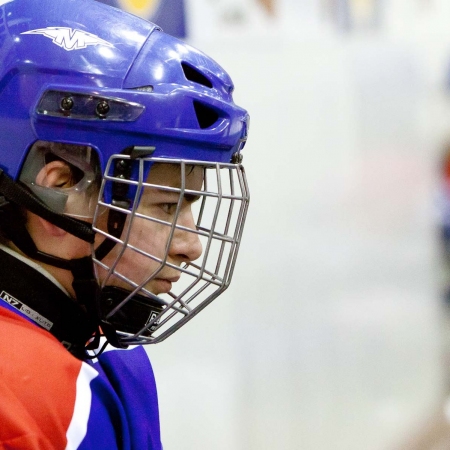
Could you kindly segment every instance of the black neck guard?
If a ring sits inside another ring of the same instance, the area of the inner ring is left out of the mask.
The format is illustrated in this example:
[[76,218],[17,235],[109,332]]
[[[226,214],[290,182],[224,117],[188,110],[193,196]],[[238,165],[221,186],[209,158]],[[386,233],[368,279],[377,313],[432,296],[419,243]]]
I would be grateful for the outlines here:
[[41,327],[48,330],[55,337],[75,356],[80,359],[84,359],[86,355],[85,351],[86,343],[92,336],[95,330],[90,324],[89,317],[79,304],[65,294],[62,290],[43,274],[24,262],[1,249],[0,250],[0,303],[5,302],[24,314]]

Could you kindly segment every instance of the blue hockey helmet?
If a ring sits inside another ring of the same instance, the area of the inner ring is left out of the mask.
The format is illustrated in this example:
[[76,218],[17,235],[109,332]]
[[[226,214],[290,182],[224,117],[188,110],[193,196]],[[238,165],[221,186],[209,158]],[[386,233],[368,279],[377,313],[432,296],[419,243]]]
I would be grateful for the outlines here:
[[[95,311],[101,327],[114,345],[155,343],[164,339],[189,320],[228,287],[236,260],[249,200],[241,152],[247,138],[249,123],[248,113],[232,101],[233,84],[228,74],[212,59],[185,43],[164,33],[158,26],[114,8],[91,0],[3,0],[0,4],[0,157],[0,192],[6,201],[23,207],[92,244],[91,262],[99,289],[90,310]],[[35,177],[44,166],[55,159],[65,161],[78,175],[71,188],[47,188],[39,185]],[[18,227],[9,227],[7,235],[27,256],[72,271],[77,279],[76,264],[41,252]],[[182,239],[195,241],[197,251],[179,258],[173,256],[170,249]],[[187,207],[194,218],[192,224],[180,219]],[[158,205],[152,204],[159,194],[171,197]],[[156,207],[168,214],[163,217],[153,214]],[[159,250],[147,244],[153,240],[159,240]],[[129,271],[130,262],[139,264],[139,270]]]

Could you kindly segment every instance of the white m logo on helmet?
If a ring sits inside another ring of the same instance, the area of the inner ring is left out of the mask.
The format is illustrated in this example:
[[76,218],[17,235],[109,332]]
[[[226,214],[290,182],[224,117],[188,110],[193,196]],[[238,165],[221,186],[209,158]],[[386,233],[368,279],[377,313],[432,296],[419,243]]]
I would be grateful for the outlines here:
[[113,47],[113,45],[93,34],[81,30],[68,28],[69,27],[48,27],[46,28],[31,30],[20,34],[39,34],[51,39],[57,45],[68,51],[81,49],[85,48],[89,45],[105,45],[103,46]]

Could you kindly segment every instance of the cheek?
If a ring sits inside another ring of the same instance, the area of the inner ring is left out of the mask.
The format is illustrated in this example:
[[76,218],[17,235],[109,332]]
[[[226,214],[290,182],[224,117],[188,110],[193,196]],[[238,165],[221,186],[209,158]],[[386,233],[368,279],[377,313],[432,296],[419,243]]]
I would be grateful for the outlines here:
[[[129,241],[130,245],[149,254],[159,258],[163,258],[170,231],[169,227],[142,219],[137,219],[132,228]],[[127,249],[122,256],[120,264],[122,270],[133,271],[137,271],[140,273],[148,273],[149,269],[159,266],[159,262],[153,260],[131,249]],[[122,267],[126,264],[127,268]]]
[[170,228],[166,226],[144,219],[136,218],[133,223],[130,234],[129,242],[132,246],[153,254],[158,255],[158,249],[165,248],[165,245],[170,232]]
[[[138,284],[160,267],[160,263],[129,248],[124,251],[121,256],[122,246],[117,244],[109,254],[104,258],[103,262],[110,267],[115,263],[117,258],[120,258],[116,267],[116,271]],[[143,219],[135,218],[131,230],[128,244],[134,247],[158,258],[163,258],[170,231],[169,227]],[[122,239],[124,239],[127,228],[125,227]],[[121,283],[116,278],[115,282]]]

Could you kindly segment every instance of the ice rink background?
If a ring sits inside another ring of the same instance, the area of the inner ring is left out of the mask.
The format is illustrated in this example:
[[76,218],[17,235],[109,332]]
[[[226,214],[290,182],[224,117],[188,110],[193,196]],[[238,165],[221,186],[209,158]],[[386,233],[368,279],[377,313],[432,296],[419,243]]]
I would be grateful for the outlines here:
[[247,0],[189,0],[188,9],[189,41],[220,61],[236,83],[235,101],[251,111],[250,137],[244,156],[252,199],[234,280],[229,290],[188,325],[165,342],[149,348],[159,389],[164,450],[387,450],[409,448],[407,443],[439,409],[447,394],[450,378],[447,337],[449,330],[441,293],[444,279],[438,244],[438,165],[442,147],[450,133],[450,99],[444,88],[450,56],[450,3],[446,0],[385,0],[375,28],[362,21],[350,32],[339,18],[333,22],[323,9],[327,0],[279,1],[275,18],[270,18],[257,3]]

